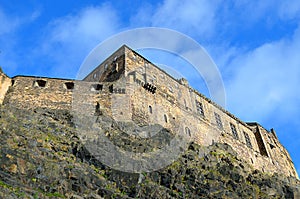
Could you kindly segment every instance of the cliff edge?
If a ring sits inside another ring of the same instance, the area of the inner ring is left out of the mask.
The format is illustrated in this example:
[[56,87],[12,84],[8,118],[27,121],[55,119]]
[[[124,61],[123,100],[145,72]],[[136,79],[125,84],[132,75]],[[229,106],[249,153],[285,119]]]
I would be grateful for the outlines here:
[[[69,111],[37,108],[33,110],[18,109],[8,106],[0,106],[0,198],[72,198],[76,199],[85,198],[231,198],[300,198],[300,184],[297,179],[274,174],[263,173],[254,169],[246,162],[238,157],[236,152],[227,144],[215,143],[205,148],[190,142],[188,150],[182,153],[178,159],[166,168],[154,172],[137,174],[121,172],[111,169],[95,159],[84,147],[76,134],[73,118]],[[159,147],[159,143],[154,143],[150,146],[147,142],[134,143],[129,137],[123,134],[118,134],[117,127],[110,118],[101,120],[102,124],[114,126],[112,130],[108,133],[112,140],[119,145],[144,151],[147,147]]]

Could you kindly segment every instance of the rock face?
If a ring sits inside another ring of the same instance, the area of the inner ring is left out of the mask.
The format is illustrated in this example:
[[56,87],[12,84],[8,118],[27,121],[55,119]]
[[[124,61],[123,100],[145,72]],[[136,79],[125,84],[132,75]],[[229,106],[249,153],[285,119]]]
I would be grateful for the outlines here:
[[[181,154],[176,161],[167,167],[154,172],[135,174],[114,170],[106,166],[93,157],[81,142],[76,132],[72,116],[69,111],[44,109],[39,108],[32,110],[17,109],[9,106],[0,106],[0,198],[72,198],[76,199],[85,198],[231,198],[300,198],[300,183],[297,179],[276,174],[263,173],[255,169],[242,159],[238,158],[237,154],[229,145],[216,143],[206,147],[202,147],[197,144],[190,143],[188,149]],[[101,125],[114,126],[107,134],[116,145],[123,146],[127,150],[131,150],[135,152],[151,150],[160,147],[161,142],[168,142],[171,136],[166,130],[156,141],[148,143],[141,140],[133,140],[128,134],[118,133],[117,129],[131,129],[129,124],[117,124],[103,116],[99,116]]]

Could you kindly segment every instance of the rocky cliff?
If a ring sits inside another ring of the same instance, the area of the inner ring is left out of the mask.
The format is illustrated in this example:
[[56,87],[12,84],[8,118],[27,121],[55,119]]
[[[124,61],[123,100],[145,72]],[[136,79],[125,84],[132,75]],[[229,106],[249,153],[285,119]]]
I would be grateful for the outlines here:
[[[43,109],[27,110],[18,109],[8,106],[0,106],[0,198],[72,198],[76,199],[85,198],[231,198],[300,198],[300,183],[295,179],[261,172],[254,169],[244,161],[238,158],[236,153],[229,145],[216,143],[208,147],[204,147],[191,143],[186,151],[182,153],[178,159],[166,168],[154,172],[137,174],[121,172],[111,169],[95,159],[85,148],[78,137],[73,122],[73,117],[68,111]],[[125,133],[121,133],[117,124],[107,117],[99,115],[99,125],[112,126],[111,131],[106,133],[115,144],[128,150],[139,151],[146,151],[152,148],[159,148],[161,143],[168,140],[171,135],[166,130],[156,142],[146,142],[142,140],[133,140]],[[131,127],[122,125],[122,129]]]

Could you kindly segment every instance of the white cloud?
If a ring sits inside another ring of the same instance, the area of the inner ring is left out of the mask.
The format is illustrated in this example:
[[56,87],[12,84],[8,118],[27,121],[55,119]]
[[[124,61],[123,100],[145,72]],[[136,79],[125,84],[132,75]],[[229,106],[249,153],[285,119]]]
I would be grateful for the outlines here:
[[297,30],[292,39],[283,39],[277,42],[273,42],[265,44],[256,49],[244,54],[238,54],[228,67],[235,68],[234,77],[227,82],[227,92],[228,102],[230,103],[229,108],[242,117],[249,119],[247,120],[255,119],[262,120],[269,116],[274,112],[290,117],[292,117],[299,113],[298,106],[299,108],[300,91],[298,88],[300,81],[299,77],[300,75],[300,60],[298,53],[300,50],[300,31]]
[[0,25],[1,23],[0,30],[0,36],[7,33],[10,33],[16,29],[20,23],[18,18],[16,17],[11,17],[6,14],[6,12],[5,14],[1,8],[0,9]]
[[299,19],[300,9],[300,1],[296,0],[290,0],[288,1],[284,1],[280,4],[278,12],[279,12],[279,16],[282,18],[291,19],[295,18]]
[[42,49],[43,54],[54,60],[55,65],[52,69],[54,75],[70,77],[70,73],[66,75],[66,71],[72,72],[72,76],[74,77],[75,70],[79,69],[78,63],[80,64],[92,49],[99,43],[114,33],[115,33],[118,28],[118,18],[114,9],[110,6],[105,4],[100,7],[88,7],[73,15],[66,16],[49,23],[46,36],[43,38],[42,45],[36,49],[37,53]]
[[21,67],[25,67],[17,61],[23,61],[25,57],[21,49],[23,46],[18,43],[22,38],[23,35],[20,34],[20,30],[26,25],[28,25],[36,20],[40,15],[39,9],[27,14],[23,14],[22,16],[6,12],[0,6],[0,63],[4,70],[4,72],[10,75],[15,73]]
[[215,18],[215,12],[218,4],[211,2],[213,1],[199,0],[182,1],[176,0],[165,0],[155,8],[149,4],[145,4],[141,6],[137,13],[136,17],[133,16],[132,25],[139,24],[154,26],[163,27],[174,29],[192,35],[200,36],[205,37],[211,37],[214,29],[215,23],[214,16]]

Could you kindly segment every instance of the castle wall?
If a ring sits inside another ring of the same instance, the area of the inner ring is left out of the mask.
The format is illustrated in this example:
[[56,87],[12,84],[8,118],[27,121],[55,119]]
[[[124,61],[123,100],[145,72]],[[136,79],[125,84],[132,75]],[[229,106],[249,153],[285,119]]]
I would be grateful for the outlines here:
[[73,110],[79,113],[92,115],[95,114],[95,108],[98,101],[100,110],[111,114],[111,94],[110,89],[111,83],[88,82],[69,80],[35,77],[31,77],[17,76],[12,79],[13,83],[9,89],[5,98],[4,103],[20,108],[30,109],[34,109],[39,107],[44,108]]
[[46,107],[56,109],[70,109],[71,102],[72,98],[72,89],[67,89],[65,83],[73,81],[68,80],[68,81],[56,79],[29,77],[17,76],[12,79],[13,83],[9,89],[6,97],[4,103],[8,103],[11,105],[21,108],[29,108]]
[[11,79],[7,76],[1,71],[0,72],[0,105],[2,104],[5,97],[6,93],[8,89],[11,84]]
[[[187,126],[190,131],[192,139],[197,143],[201,145],[208,145],[214,142],[221,142],[230,144],[238,153],[241,158],[252,164],[254,168],[268,172],[276,172],[286,174],[297,177],[294,166],[285,150],[274,135],[265,130],[257,132],[262,136],[263,140],[273,140],[264,145],[268,155],[263,154],[260,148],[254,129],[208,99],[196,91],[189,87],[185,80],[177,80],[172,77],[142,57],[126,47],[125,64],[127,79],[132,85],[133,94],[131,96],[133,119],[141,123],[158,123],[167,128],[173,128],[174,124],[182,123],[184,130]],[[147,83],[157,88],[154,94],[143,87]],[[201,104],[202,109],[199,113],[199,104]],[[216,113],[219,117],[219,122],[217,122]],[[271,143],[279,147],[271,147]],[[168,121],[164,122],[166,114]],[[151,113],[148,106],[151,106]]]
[[121,47],[114,53],[110,56],[97,67],[83,79],[84,81],[95,82],[112,82],[118,80],[120,77],[124,72],[124,64],[125,66],[124,59],[124,47]]

